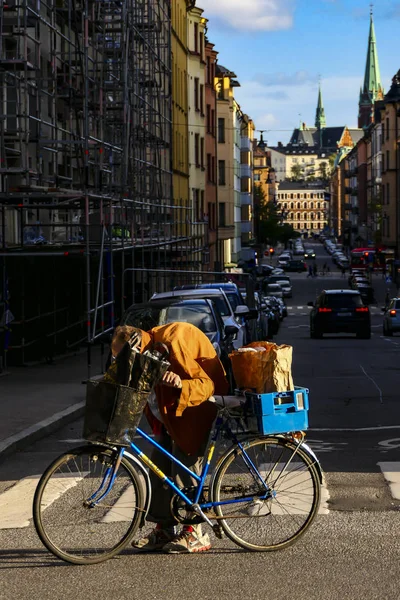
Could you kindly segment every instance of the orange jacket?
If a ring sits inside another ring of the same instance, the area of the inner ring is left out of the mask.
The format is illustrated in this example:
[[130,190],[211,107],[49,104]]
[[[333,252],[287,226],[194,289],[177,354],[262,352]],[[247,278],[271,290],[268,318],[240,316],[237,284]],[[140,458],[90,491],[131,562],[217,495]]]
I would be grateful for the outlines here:
[[[219,395],[227,394],[229,388],[223,367],[216,354],[214,348],[205,334],[192,324],[177,322],[153,328],[147,332],[143,332],[141,352],[145,350],[153,344],[162,343],[168,347],[169,353],[170,370],[179,375],[182,381],[182,389],[178,390],[161,384],[157,385],[155,390],[159,408],[165,427],[172,438],[182,450],[188,454],[195,454],[209,433],[216,415],[216,407],[206,400],[215,393]],[[146,414],[152,426],[155,420],[149,408],[146,406]]]

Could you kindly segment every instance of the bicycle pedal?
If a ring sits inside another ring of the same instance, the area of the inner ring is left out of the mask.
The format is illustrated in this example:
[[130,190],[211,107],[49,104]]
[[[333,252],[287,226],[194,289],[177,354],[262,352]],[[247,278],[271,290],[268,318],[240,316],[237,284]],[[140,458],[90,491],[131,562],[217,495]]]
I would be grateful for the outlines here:
[[224,535],[223,529],[222,528],[219,524],[215,524],[214,526],[213,524],[213,531],[215,535],[218,539],[223,539]]

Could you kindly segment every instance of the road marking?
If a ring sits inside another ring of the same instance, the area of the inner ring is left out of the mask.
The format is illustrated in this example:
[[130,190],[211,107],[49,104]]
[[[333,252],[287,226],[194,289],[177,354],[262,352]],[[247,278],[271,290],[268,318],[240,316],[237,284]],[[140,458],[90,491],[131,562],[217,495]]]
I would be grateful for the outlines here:
[[380,468],[385,479],[388,482],[392,497],[395,499],[400,500],[400,462],[381,462],[377,463]]
[[[32,508],[33,496],[39,480],[41,476],[34,475],[23,479],[0,495],[0,529],[23,528],[28,527],[32,518]],[[83,478],[67,475],[61,477],[53,478],[46,487],[46,501],[42,508],[43,510],[49,506],[64,493],[69,489],[75,486]],[[60,488],[60,479],[64,479]]]
[[359,366],[367,378],[372,381],[372,382],[378,391],[379,393],[380,404],[381,403],[382,405],[383,401],[383,394],[381,389],[372,377],[365,371],[364,367],[360,364]]

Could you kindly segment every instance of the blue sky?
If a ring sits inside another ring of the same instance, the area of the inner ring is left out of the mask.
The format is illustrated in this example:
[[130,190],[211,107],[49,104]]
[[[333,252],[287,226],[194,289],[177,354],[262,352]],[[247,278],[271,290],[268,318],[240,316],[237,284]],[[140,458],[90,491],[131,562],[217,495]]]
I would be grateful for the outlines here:
[[[219,62],[236,73],[241,86],[235,90],[235,95],[243,110],[253,118],[257,129],[266,129],[265,138],[271,146],[280,141],[287,144],[292,130],[301,120],[310,126],[314,125],[318,88],[318,77],[321,76],[327,126],[347,125],[357,127],[358,97],[364,74],[368,39],[370,2],[363,0],[197,0],[197,5],[204,9],[204,15],[208,20],[208,37],[219,53]],[[400,19],[400,0],[376,0],[373,11],[380,69],[384,87],[387,92],[393,76],[400,68],[399,37]]]

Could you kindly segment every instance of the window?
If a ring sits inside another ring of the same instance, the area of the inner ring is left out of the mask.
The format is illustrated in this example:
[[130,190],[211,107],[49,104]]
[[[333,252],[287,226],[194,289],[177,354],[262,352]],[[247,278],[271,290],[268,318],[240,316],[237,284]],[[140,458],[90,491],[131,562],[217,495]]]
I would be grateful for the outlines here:
[[299,212],[297,215],[297,219],[300,220],[301,216]]
[[215,165],[215,158],[216,157],[212,156],[212,177],[211,181],[214,183],[216,182]]
[[317,203],[317,208],[320,208],[320,202]]
[[200,109],[201,115],[204,115],[204,85],[201,84],[200,87]]
[[211,132],[214,137],[215,135],[215,112],[214,108],[211,112]]
[[310,208],[313,209],[314,208],[314,204],[312,201],[310,204]]
[[390,202],[390,185],[388,182],[386,185],[386,201],[388,205]]
[[199,111],[199,78],[195,78],[194,81],[194,96],[195,110]]
[[301,207],[300,202],[298,202],[297,205],[297,209],[300,209]]
[[199,49],[198,42],[198,23],[194,23],[194,52],[197,53],[198,53]]
[[194,145],[194,149],[195,165],[198,166],[199,166],[200,150],[200,136],[199,134],[195,134]]
[[225,119],[223,118],[218,118],[218,142],[221,143],[225,143]]
[[389,151],[386,151],[386,169],[389,170],[390,168],[390,155]]
[[260,182],[261,180],[261,178],[260,173],[255,173],[254,176],[254,181]]
[[211,133],[212,129],[211,124],[211,105],[207,104],[206,111],[206,123],[207,133]]
[[202,33],[200,33],[200,44],[199,46],[200,56],[201,60],[203,58],[204,50],[204,34]]
[[382,172],[386,171],[385,170],[385,157],[383,153],[382,156],[382,163],[381,161],[382,167]]
[[[318,211],[317,215],[317,219],[320,220],[321,216],[320,218],[320,214]],[[318,226],[319,228],[319,225]]]
[[193,219],[196,223],[200,221],[200,215],[199,217],[200,209],[200,190],[198,189],[193,189],[193,196],[194,210]]
[[204,137],[201,137],[200,142],[200,164],[202,169],[204,169]]
[[218,184],[221,185],[225,185],[226,183],[225,170],[225,160],[219,160],[218,163]]
[[207,64],[207,84],[211,84],[212,83],[211,70],[211,60],[210,56],[207,56],[206,62]]
[[382,204],[385,205],[386,203],[386,196],[385,192],[386,190],[384,185],[382,185]]
[[304,202],[303,204],[303,208],[306,209],[307,209],[307,202]]
[[389,118],[386,118],[386,140],[390,139],[389,138]]
[[212,158],[210,153],[208,153],[207,156],[207,177],[208,181],[212,181]]
[[[225,227],[226,225],[226,218],[225,203],[218,202],[218,225],[221,227]],[[218,161],[221,162],[225,162],[223,161]]]

